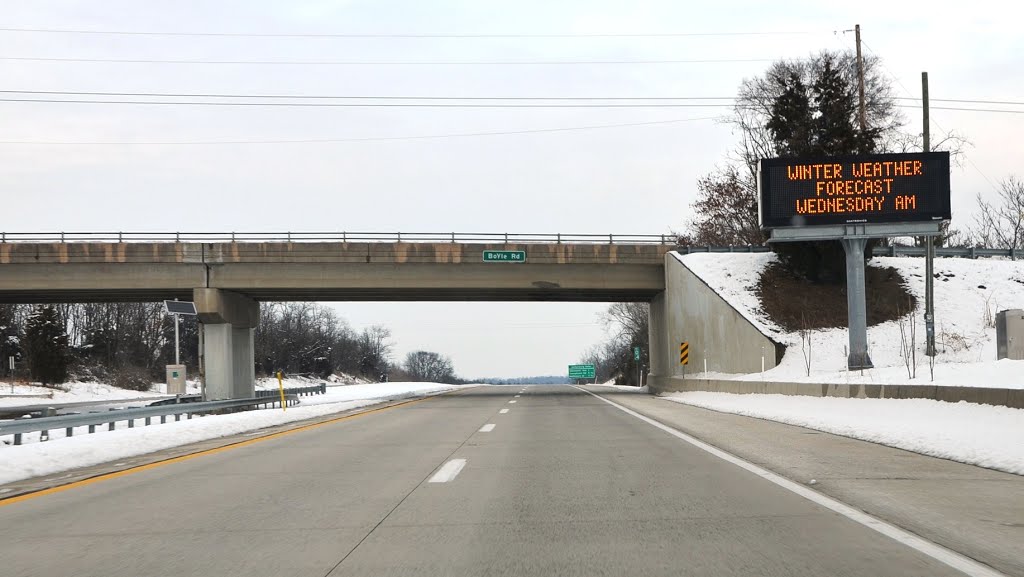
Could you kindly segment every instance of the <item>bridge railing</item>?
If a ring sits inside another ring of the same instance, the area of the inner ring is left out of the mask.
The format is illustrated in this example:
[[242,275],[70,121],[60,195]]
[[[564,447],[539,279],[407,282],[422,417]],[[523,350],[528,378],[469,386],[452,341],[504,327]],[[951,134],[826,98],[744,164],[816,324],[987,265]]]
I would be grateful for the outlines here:
[[0,243],[71,243],[75,242],[138,243],[172,243],[289,242],[430,243],[528,244],[535,243],[610,244],[631,244],[676,245],[677,237],[671,234],[652,235],[634,234],[549,233],[427,232],[368,232],[330,231],[326,232],[0,232]]
[[[118,243],[228,243],[286,242],[421,243],[502,244],[588,244],[653,245],[674,246],[679,252],[756,253],[771,251],[770,247],[761,245],[713,246],[696,246],[678,247],[678,237],[673,234],[647,235],[572,233],[499,233],[415,232],[331,232],[0,232],[0,243],[76,243],[95,242]],[[1016,249],[984,248],[980,247],[962,248],[941,247],[936,249],[936,256],[965,258],[1000,257],[1015,259],[1024,256],[1024,251]],[[924,247],[894,246],[874,248],[873,256],[924,256]]]

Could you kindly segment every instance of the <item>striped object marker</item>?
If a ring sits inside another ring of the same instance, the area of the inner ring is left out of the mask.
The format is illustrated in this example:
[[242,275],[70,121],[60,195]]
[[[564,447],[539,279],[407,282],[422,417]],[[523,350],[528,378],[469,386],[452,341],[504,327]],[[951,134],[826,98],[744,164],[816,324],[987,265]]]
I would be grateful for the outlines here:
[[688,365],[689,349],[689,342],[682,342],[680,345],[680,354],[679,361],[680,365]]

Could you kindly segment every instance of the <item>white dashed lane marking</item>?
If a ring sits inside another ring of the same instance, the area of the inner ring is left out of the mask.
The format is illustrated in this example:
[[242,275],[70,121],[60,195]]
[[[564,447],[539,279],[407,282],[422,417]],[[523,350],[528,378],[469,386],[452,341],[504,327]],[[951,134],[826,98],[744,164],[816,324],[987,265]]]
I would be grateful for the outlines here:
[[509,412],[509,410],[508,408],[504,408],[499,411],[500,414],[505,414]]
[[486,424],[479,429],[479,432],[489,432],[493,431],[496,425],[492,423],[488,423],[490,424]]
[[445,483],[454,480],[464,467],[466,464],[466,459],[452,459],[439,469],[429,480],[430,483]]

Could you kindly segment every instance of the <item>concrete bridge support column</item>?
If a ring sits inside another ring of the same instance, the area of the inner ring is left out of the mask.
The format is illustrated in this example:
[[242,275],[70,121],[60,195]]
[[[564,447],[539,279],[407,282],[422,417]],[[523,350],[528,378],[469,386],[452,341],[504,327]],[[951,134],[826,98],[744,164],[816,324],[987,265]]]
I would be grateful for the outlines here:
[[255,391],[254,331],[259,319],[259,303],[243,295],[218,289],[194,288],[194,299],[199,317],[204,326],[204,356],[207,399],[211,400],[252,397]]

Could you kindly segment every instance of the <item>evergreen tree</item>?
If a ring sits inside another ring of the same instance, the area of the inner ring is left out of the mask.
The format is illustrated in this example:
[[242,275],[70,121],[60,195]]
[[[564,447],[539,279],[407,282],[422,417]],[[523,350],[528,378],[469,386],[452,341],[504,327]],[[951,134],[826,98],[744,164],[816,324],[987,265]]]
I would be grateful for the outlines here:
[[25,334],[26,347],[29,358],[29,368],[33,379],[40,381],[44,385],[63,383],[67,379],[69,362],[68,345],[68,336],[63,322],[52,305],[38,305],[26,323]]
[[776,144],[779,156],[795,156],[813,148],[812,138],[814,121],[808,90],[797,72],[793,71],[787,76],[776,79],[781,88],[781,92],[771,106],[771,115],[766,126]]
[[15,318],[15,309],[16,305],[10,305],[4,304],[0,306],[0,374],[10,379],[13,375],[10,372],[8,361],[9,357],[15,357],[16,361],[20,360],[21,352],[21,346]]

